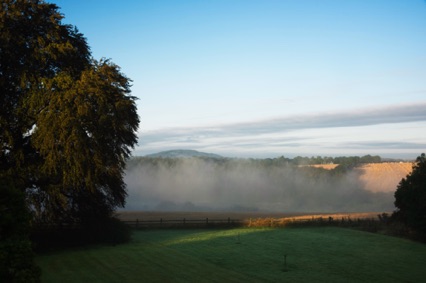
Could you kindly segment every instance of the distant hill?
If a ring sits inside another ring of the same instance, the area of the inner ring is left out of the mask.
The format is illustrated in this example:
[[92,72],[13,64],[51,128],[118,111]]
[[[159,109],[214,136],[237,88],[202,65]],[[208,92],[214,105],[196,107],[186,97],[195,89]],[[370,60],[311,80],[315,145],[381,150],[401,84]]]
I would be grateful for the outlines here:
[[216,154],[201,152],[194,150],[171,150],[167,151],[164,151],[157,153],[146,155],[146,157],[157,158],[183,158],[198,157],[215,158],[219,158],[217,159],[224,158],[221,156]]

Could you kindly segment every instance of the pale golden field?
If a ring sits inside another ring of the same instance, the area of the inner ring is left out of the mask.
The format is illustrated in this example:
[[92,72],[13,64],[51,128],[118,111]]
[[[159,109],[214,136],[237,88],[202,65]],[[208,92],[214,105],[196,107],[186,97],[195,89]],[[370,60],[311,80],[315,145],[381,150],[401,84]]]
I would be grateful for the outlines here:
[[[392,192],[396,190],[398,183],[412,171],[412,167],[413,163],[409,162],[386,162],[382,163],[373,163],[363,164],[355,168],[355,172],[359,175],[359,179],[362,183],[364,185],[364,189],[374,192]],[[320,164],[318,165],[309,165],[313,167],[326,169],[331,170],[338,166],[338,164]]]
[[315,165],[309,165],[312,167],[319,168],[328,169],[326,170],[331,170],[337,167],[340,164],[317,164]]
[[356,172],[359,173],[359,178],[361,182],[363,182],[365,189],[374,192],[392,192],[396,190],[398,183],[412,171],[412,162],[406,162],[401,163],[393,162],[395,163],[388,162],[390,163],[371,163],[362,165],[359,167],[355,168]]

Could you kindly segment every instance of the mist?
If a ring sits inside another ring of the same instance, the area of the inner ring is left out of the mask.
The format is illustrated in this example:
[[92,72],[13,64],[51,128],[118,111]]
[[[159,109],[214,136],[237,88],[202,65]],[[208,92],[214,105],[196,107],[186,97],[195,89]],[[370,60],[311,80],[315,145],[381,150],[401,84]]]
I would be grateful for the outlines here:
[[288,165],[278,166],[266,166],[251,160],[236,160],[216,161],[198,158],[185,158],[176,160],[160,159],[146,159],[131,166],[127,169],[125,177],[128,193],[127,203],[125,209],[130,210],[195,211],[255,211],[278,212],[380,212],[393,210],[393,193],[374,193],[364,189],[364,184],[360,181],[356,172],[350,170],[340,174],[320,168],[300,167]]

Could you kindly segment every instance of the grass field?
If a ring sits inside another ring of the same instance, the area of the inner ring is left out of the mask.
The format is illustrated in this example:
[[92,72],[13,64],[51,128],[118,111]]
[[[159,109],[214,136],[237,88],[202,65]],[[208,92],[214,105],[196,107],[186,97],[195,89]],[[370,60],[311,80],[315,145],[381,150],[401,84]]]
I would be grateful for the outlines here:
[[38,255],[36,261],[42,267],[42,282],[223,282],[424,282],[426,255],[426,245],[398,238],[339,228],[323,227],[325,228],[287,228],[283,229],[261,228],[242,228],[226,230],[159,230],[135,231],[131,243],[117,246],[97,247]]

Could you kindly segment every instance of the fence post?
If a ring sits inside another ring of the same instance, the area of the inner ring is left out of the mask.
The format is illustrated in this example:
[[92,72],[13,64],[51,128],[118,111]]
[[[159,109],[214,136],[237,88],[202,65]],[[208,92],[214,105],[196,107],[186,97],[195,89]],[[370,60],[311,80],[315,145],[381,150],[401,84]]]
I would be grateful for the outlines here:
[[230,225],[230,217],[228,217],[228,225]]
[[183,223],[185,226],[186,221],[185,217],[184,219],[183,217]]
[[136,228],[140,227],[139,226],[139,219],[136,219]]

